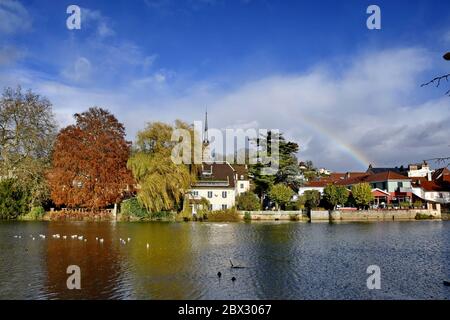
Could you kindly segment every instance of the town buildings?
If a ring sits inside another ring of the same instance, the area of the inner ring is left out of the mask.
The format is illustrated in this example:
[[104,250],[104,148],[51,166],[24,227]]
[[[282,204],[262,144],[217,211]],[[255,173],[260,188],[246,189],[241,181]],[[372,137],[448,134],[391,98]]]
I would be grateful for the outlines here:
[[324,189],[328,184],[332,184],[344,186],[351,190],[352,186],[359,183],[368,183],[372,188],[372,192],[375,200],[373,204],[377,206],[385,206],[391,204],[395,205],[406,202],[412,203],[418,201],[425,203],[438,203],[446,205],[450,204],[450,170],[443,168],[432,170],[426,161],[419,164],[411,164],[406,167],[373,167],[371,164],[365,172],[332,173],[307,182],[299,191],[299,195],[303,195],[306,190],[316,190],[322,193]]
[[[298,193],[293,200],[302,195],[309,190],[314,190],[323,194],[325,187],[330,184],[344,186],[350,191],[355,184],[366,183],[371,186],[374,199],[372,204],[374,207],[399,206],[409,203],[420,202],[424,205],[428,203],[450,204],[450,171],[445,168],[434,170],[426,162],[397,167],[375,167],[370,164],[365,172],[332,172],[326,168],[313,169],[312,162],[299,162],[298,166],[302,179],[307,182],[299,188]],[[206,112],[203,139],[203,146],[202,163],[199,169],[198,179],[191,187],[187,195],[191,212],[195,215],[201,209],[207,205],[209,210],[213,211],[230,209],[236,205],[236,198],[242,193],[250,190],[251,179],[248,174],[248,166],[244,164],[237,165],[224,161],[216,161],[210,151],[210,142],[208,136],[208,121]]]
[[191,187],[187,195],[190,209],[193,215],[196,215],[200,209],[204,209],[205,203],[208,203],[208,210],[214,211],[230,209],[236,205],[236,197],[242,193],[250,190],[250,181],[248,175],[248,166],[244,164],[231,164],[226,161],[216,161],[211,153],[210,146],[210,142],[208,136],[208,131],[207,112],[205,118],[205,125],[203,137],[203,143],[202,162],[196,182]]

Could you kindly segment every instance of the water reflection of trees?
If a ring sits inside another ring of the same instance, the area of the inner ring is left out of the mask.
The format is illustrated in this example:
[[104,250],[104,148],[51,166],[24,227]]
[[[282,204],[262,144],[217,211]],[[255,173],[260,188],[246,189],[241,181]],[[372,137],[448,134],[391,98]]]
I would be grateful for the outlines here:
[[[130,265],[133,284],[137,298],[142,299],[192,299],[200,296],[202,291],[201,284],[196,279],[201,266],[196,259],[196,254],[197,248],[193,240],[191,224],[183,223],[149,223],[147,224],[135,224],[127,226],[129,232],[133,240],[133,245],[126,252]],[[146,246],[148,242],[150,246],[148,250]]]
[[[120,286],[123,279],[123,274],[120,253],[113,241],[114,237],[114,225],[109,223],[50,223],[48,227],[47,246],[46,255],[47,273],[46,290],[54,294],[49,298],[64,299],[103,299],[118,298],[127,294]],[[66,273],[68,265],[78,265],[81,269],[81,290],[68,290],[66,284],[67,279],[70,275]],[[83,235],[87,242],[83,240],[73,239],[69,236],[77,234]],[[61,234],[61,239],[54,239],[50,236],[54,234]],[[95,237],[104,238],[104,243],[101,244],[95,240]],[[63,235],[67,235],[67,239],[62,238]]]

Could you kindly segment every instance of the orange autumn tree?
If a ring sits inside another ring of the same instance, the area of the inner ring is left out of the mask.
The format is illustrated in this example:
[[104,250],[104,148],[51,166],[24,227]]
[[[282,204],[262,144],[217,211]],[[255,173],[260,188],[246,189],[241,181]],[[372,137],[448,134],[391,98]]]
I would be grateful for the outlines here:
[[51,191],[51,197],[56,206],[66,206],[70,208],[79,207],[94,209],[103,208],[118,202],[123,196],[128,186],[133,183],[132,176],[126,165],[130,153],[131,143],[125,140],[125,128],[109,111],[95,107],[83,113],[74,115],[76,121],[76,125],[70,125],[59,132],[55,144],[52,159],[52,167],[47,176]]

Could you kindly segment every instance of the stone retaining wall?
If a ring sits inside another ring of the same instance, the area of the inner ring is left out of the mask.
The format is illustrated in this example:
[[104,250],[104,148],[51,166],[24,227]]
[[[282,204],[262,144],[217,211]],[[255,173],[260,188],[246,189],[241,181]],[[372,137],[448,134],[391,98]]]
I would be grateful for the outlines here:
[[414,220],[417,214],[424,216],[430,216],[436,219],[440,219],[441,215],[440,211],[435,210],[421,209],[412,209],[410,210],[371,210],[349,211],[332,211],[330,214],[330,219],[334,221],[377,221],[375,220],[384,221],[407,220]]
[[265,221],[269,220],[273,221],[280,220],[301,221],[303,220],[307,221],[309,219],[303,215],[302,211],[237,211],[243,220],[246,213],[250,213],[251,220],[265,220]]
[[420,209],[398,210],[338,210],[334,211],[316,210],[312,210],[310,213],[310,217],[301,211],[240,211],[238,212],[242,219],[244,219],[247,212],[250,216],[251,220],[272,221],[282,220],[299,221],[307,221],[309,220],[313,222],[328,221],[387,221],[410,220],[415,220],[417,213],[425,217],[429,216],[435,219],[442,219],[441,213],[439,205],[436,209]]

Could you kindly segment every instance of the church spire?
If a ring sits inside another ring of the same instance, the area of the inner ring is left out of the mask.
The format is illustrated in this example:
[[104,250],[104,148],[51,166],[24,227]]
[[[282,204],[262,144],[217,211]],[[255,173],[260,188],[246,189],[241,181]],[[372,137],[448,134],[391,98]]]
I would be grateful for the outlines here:
[[206,107],[205,118],[204,133],[203,140],[203,144],[205,145],[209,145],[208,128],[208,114],[207,109]]
[[208,163],[208,162],[212,162],[214,156],[211,155],[210,147],[210,143],[208,135],[208,115],[207,110],[206,108],[205,116],[205,120],[203,138],[203,144],[202,157],[202,161]]

